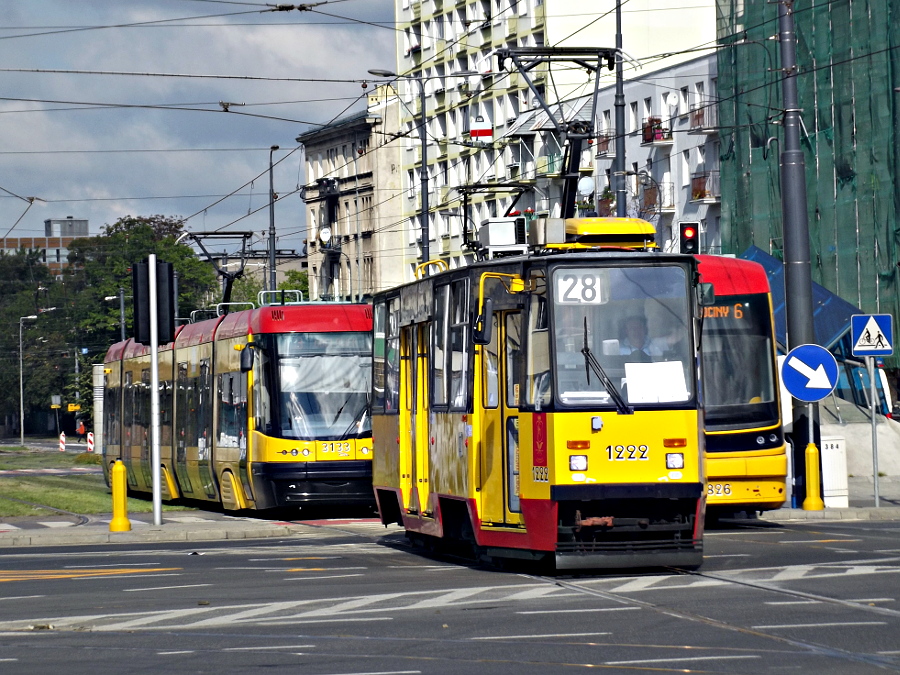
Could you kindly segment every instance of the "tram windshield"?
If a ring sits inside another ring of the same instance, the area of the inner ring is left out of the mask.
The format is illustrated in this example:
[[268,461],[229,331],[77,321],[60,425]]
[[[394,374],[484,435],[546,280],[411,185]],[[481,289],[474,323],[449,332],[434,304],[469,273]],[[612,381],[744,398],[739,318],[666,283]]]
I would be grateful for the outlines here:
[[716,305],[705,307],[702,331],[703,390],[706,410],[705,419],[708,430],[720,430],[769,426],[777,423],[779,414],[775,390],[777,384],[771,339],[772,327],[767,294],[753,294],[718,297]]
[[[691,306],[686,267],[674,265],[652,266],[557,268],[553,273],[552,284],[556,398],[563,406],[614,405],[617,397],[631,405],[648,405],[690,402],[694,397],[693,352],[691,333]],[[586,363],[585,348],[596,361],[616,391],[611,393]]]
[[371,436],[371,425],[369,403],[372,345],[370,333],[356,332],[335,332],[331,333],[295,333],[278,335],[276,340],[277,364],[277,389],[280,393],[279,417],[282,437],[306,440],[338,440]]

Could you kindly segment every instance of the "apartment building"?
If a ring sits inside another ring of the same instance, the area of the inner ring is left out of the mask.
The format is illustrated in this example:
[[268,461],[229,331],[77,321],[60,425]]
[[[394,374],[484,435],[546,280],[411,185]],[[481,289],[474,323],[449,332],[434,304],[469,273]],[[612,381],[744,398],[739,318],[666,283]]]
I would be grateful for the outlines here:
[[395,286],[403,280],[397,272],[402,254],[401,235],[401,188],[400,147],[395,141],[398,129],[398,97],[392,87],[378,87],[369,97],[366,109],[300,135],[296,140],[304,146],[306,159],[307,249],[310,298],[315,299],[338,300],[368,299],[374,292]]
[[[558,174],[565,141],[558,133],[541,127],[527,130],[535,137],[523,144],[523,118],[537,109],[540,97],[550,104],[581,98],[592,90],[594,78],[576,63],[542,64],[529,73],[535,90],[530,89],[523,74],[498,61],[495,50],[528,47],[615,47],[616,2],[586,4],[575,0],[396,0],[398,25],[396,84],[400,92],[400,136],[402,175],[402,265],[404,281],[412,279],[422,254],[422,172],[427,171],[429,255],[441,258],[452,268],[466,264],[463,236],[464,222],[479,225],[483,219],[504,214],[511,200],[507,193],[472,195],[469,213],[464,214],[457,186],[475,183],[503,183],[513,179],[533,180],[534,190],[516,205],[550,212],[559,187]],[[622,6],[623,49],[627,60],[625,77],[628,81],[697,59],[697,48],[715,45],[714,0],[701,0],[687,9],[661,0],[632,0]],[[666,118],[683,85],[688,87],[687,101],[677,103],[686,111],[696,108],[711,89],[696,90],[695,82],[712,80],[711,76],[686,84],[644,78],[643,87],[628,86],[634,98],[629,102],[639,139],[645,118]],[[682,180],[682,153],[675,156],[661,144],[638,144],[634,155],[627,149],[626,167],[650,168],[660,185]],[[688,151],[687,164],[692,175],[710,164],[708,142],[687,147],[676,152]],[[603,110],[612,110],[613,73],[603,69],[600,82],[604,92],[594,127],[601,128]],[[710,220],[718,217],[697,207],[696,216],[707,222],[707,241],[714,241]],[[672,134],[690,126],[689,114],[677,114]],[[589,173],[604,178],[607,168],[593,156]],[[668,238],[675,216],[668,213],[658,218]],[[423,143],[415,131],[424,116],[426,166],[422,166]],[[527,162],[534,161],[534,176],[528,176]],[[602,128],[608,133],[615,133],[610,124]],[[598,202],[602,187],[591,198]]]

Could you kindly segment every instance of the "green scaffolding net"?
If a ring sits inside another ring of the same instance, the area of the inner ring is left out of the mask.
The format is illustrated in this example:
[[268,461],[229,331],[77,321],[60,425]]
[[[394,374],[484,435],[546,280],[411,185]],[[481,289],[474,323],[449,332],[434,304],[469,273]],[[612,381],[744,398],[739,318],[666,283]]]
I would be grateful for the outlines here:
[[[867,312],[899,314],[900,288],[898,261],[900,197],[900,94],[893,89],[900,86],[900,0],[807,0],[793,3],[797,39],[798,91],[804,129],[801,138],[805,156],[812,279]],[[778,4],[751,0],[717,0],[719,120],[721,125],[722,239],[724,253],[740,253],[753,244],[779,258],[783,252],[779,159],[781,150],[782,80],[778,36]],[[886,365],[900,367],[897,355]]]

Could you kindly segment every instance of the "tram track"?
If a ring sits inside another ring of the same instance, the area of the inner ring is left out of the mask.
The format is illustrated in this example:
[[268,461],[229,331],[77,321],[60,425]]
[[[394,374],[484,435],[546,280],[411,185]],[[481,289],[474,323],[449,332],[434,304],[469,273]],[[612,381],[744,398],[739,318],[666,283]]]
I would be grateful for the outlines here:
[[[557,577],[525,574],[524,576],[574,592],[603,599],[625,606],[636,607],[664,615],[703,624],[707,626],[758,638],[766,639],[789,646],[808,650],[822,656],[879,667],[900,672],[900,668],[891,658],[853,652],[814,642],[775,635],[757,629],[745,627],[686,610],[661,605],[612,592],[593,588]],[[693,576],[771,592],[790,597],[826,602],[846,608],[860,609],[884,616],[900,617],[900,612],[888,609],[777,587],[762,583],[737,580],[719,574],[676,568],[664,568],[676,574]]]

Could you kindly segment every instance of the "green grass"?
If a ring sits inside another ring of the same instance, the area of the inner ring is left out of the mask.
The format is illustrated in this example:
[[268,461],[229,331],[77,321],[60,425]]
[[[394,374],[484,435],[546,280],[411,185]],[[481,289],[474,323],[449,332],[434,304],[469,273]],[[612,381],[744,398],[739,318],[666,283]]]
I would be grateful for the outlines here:
[[[0,517],[31,516],[46,516],[55,514],[53,510],[28,505],[20,502],[29,502],[79,514],[111,513],[112,509],[111,490],[106,486],[102,473],[74,475],[32,475],[0,476]],[[33,451],[12,449],[15,451],[0,451],[0,470],[66,468],[85,464],[100,464],[102,460],[100,455]],[[128,513],[152,513],[153,507],[151,499],[129,498],[127,502]],[[163,511],[190,510],[187,506],[163,505]]]

